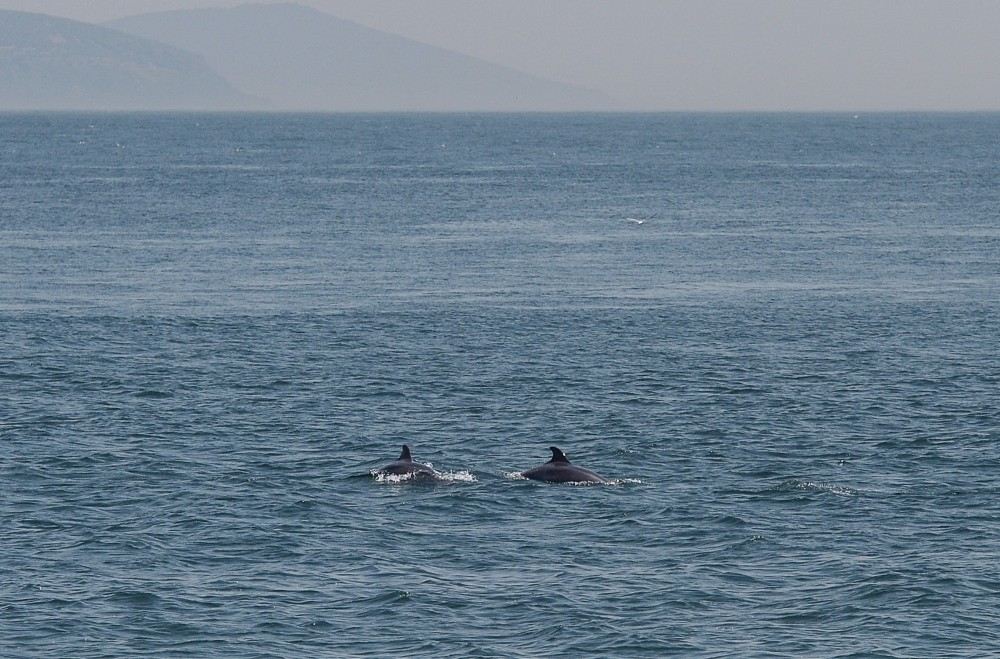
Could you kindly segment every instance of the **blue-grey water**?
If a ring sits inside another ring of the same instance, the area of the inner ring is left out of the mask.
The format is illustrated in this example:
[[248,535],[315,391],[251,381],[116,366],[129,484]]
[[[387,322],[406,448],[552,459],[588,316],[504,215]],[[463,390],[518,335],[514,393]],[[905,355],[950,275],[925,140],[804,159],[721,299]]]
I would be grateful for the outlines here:
[[[0,657],[689,656],[997,657],[1000,649],[1000,115],[357,115],[0,115]],[[513,476],[548,459],[550,444],[616,483],[596,486],[550,485]],[[402,443],[449,477],[441,484],[377,482],[367,472],[397,457]]]

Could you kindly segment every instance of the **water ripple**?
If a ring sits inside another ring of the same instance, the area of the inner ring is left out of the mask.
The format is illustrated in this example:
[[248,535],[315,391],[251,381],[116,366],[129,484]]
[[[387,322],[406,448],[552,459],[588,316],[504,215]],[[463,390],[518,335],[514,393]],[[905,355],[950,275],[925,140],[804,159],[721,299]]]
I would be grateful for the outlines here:
[[[684,656],[960,657],[997,655],[998,532],[998,268],[995,214],[1000,202],[996,116],[888,115],[855,121],[833,116],[156,116],[0,115],[0,165],[0,657],[37,657]],[[614,483],[604,487],[554,487],[519,478],[554,443]],[[405,442],[442,467],[443,482],[429,484],[373,479],[368,472]],[[609,218],[650,218],[640,229]],[[127,143],[111,157],[93,145]]]

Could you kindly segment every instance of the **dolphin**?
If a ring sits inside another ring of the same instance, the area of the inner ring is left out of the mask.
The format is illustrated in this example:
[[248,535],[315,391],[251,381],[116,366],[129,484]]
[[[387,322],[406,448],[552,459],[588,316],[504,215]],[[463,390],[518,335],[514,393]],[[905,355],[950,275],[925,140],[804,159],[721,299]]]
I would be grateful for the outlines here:
[[379,469],[373,470],[372,475],[407,475],[412,474],[412,478],[421,478],[440,479],[439,475],[431,466],[415,462],[412,459],[409,446],[404,444],[402,447],[402,451],[398,459]]
[[558,447],[550,447],[553,456],[547,463],[526,471],[521,474],[524,478],[549,482],[582,482],[607,483],[605,479],[590,470],[572,465],[562,451]]

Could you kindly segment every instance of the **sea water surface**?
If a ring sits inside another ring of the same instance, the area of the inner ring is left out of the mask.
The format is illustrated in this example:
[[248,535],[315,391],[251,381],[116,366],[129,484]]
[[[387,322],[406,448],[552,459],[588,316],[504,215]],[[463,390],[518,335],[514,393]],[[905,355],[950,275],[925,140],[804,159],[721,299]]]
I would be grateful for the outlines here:
[[[0,657],[436,657],[722,656],[996,657],[1000,647],[1000,115],[384,115],[0,114]],[[598,486],[553,485],[518,479],[516,473],[547,460],[552,445],[616,483]],[[404,442],[448,477],[440,484],[377,482],[368,471],[395,458]]]

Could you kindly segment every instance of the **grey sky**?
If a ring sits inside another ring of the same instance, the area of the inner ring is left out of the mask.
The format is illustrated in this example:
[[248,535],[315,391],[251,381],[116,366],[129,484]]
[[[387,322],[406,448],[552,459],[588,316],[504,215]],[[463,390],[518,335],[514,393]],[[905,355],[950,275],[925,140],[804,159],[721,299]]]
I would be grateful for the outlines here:
[[[818,2],[778,0],[298,0],[303,4],[380,29],[487,59],[542,76],[606,91],[632,109],[737,109],[1000,109],[1000,3],[993,0],[844,0]],[[0,8],[40,12],[94,22],[155,10],[242,4],[236,0],[0,0]]]

